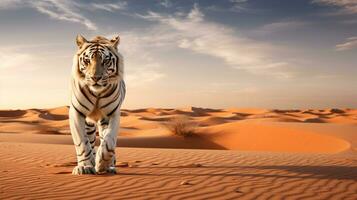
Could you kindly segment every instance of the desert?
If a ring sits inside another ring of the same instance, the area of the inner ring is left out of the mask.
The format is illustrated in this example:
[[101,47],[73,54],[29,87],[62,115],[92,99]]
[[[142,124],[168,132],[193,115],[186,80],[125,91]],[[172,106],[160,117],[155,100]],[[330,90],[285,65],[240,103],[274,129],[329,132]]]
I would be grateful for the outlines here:
[[[147,108],[121,111],[121,128],[119,134],[117,152],[117,175],[95,175],[73,176],[70,171],[76,164],[74,149],[68,126],[68,107],[58,107],[51,109],[0,110],[0,121],[1,195],[3,199],[39,199],[43,198],[60,199],[95,198],[142,199],[295,199],[357,199],[357,148],[356,144],[357,114],[356,109],[322,109],[290,110],[244,109],[231,108],[225,109],[214,109],[191,107],[176,109]],[[174,135],[166,124],[178,117],[184,117],[193,126],[194,134],[187,136]]]
[[76,200],[80,199],[117,200],[357,200],[357,0],[124,0],[0,0],[0,200]]

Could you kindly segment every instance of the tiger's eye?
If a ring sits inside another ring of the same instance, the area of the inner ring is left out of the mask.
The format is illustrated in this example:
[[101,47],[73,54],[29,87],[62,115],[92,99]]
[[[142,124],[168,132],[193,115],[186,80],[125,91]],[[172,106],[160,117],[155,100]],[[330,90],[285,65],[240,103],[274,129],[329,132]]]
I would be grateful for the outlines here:
[[108,64],[110,60],[109,57],[105,57],[103,61],[104,64]]

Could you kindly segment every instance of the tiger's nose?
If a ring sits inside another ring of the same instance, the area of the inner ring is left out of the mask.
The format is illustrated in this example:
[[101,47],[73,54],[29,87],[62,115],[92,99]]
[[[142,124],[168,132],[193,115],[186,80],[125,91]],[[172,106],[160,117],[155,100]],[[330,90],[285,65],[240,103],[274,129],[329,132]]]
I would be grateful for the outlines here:
[[101,76],[92,76],[91,79],[96,82],[100,80],[101,78]]

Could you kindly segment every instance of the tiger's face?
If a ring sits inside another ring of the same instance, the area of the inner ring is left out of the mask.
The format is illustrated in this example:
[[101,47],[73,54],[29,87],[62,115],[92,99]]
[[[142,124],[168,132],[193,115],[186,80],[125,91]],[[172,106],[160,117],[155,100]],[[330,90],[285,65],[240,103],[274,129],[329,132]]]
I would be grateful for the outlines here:
[[81,48],[81,52],[78,56],[78,72],[82,80],[90,89],[94,91],[98,91],[102,90],[111,83],[118,81],[119,71],[118,64],[119,66],[119,58],[117,53],[115,52],[119,37],[109,40],[100,37],[101,40],[87,42],[82,36],[78,36],[83,38],[77,38],[77,45]]

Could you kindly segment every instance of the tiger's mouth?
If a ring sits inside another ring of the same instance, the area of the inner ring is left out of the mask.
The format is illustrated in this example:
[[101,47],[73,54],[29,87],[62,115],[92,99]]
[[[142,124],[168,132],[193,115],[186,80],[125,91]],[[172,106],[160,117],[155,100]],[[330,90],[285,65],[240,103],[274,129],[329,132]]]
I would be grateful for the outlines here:
[[107,86],[107,83],[100,84],[97,82],[93,83],[90,85],[90,86],[94,88],[99,89]]
[[101,78],[98,80],[92,80],[91,78],[87,77],[86,77],[84,81],[84,83],[94,91],[98,91],[102,90],[108,86],[109,85],[108,81],[104,80]]
[[90,86],[95,89],[100,89],[104,87],[104,86],[97,83],[95,83]]

